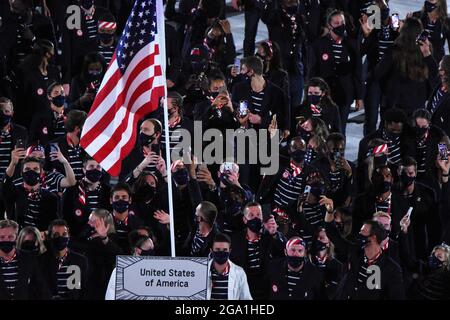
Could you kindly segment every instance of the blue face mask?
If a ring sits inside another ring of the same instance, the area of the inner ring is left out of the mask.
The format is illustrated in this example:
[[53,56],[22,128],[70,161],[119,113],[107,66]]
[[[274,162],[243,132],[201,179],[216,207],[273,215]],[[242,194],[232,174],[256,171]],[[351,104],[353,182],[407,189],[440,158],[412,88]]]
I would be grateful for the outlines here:
[[291,159],[297,163],[301,163],[304,160],[306,152],[303,150],[299,149],[292,152],[290,154]]
[[7,115],[2,112],[0,112],[0,124],[2,128],[6,126],[11,123],[12,119],[12,117],[11,115]]
[[259,234],[261,231],[263,225],[261,219],[257,218],[252,219],[247,221],[247,226],[249,230],[255,233]]
[[320,196],[324,194],[324,186],[322,185],[313,185],[312,187],[311,185],[310,193],[318,199],[320,198]]
[[424,4],[424,8],[427,13],[429,13],[433,11],[435,8],[436,10],[437,5],[432,3],[429,1],[425,1]]

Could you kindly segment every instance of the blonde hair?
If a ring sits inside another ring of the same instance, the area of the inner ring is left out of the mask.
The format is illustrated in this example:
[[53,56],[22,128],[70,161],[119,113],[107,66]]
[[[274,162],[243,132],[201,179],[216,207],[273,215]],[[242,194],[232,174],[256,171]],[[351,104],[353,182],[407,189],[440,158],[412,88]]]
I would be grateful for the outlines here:
[[379,211],[375,213],[374,212],[373,217],[374,219],[379,217],[383,217],[389,219],[390,221],[392,220],[391,216],[387,213],[382,211]]
[[108,234],[112,234],[116,232],[115,229],[113,217],[111,213],[108,210],[104,209],[97,209],[93,211],[92,214],[101,219],[103,219],[106,224],[108,228]]
[[445,259],[443,262],[443,266],[445,270],[450,271],[450,246],[444,243],[440,244],[442,245],[438,245],[434,247],[431,253],[433,256],[437,249],[438,250],[443,250],[445,255]]
[[45,246],[39,230],[35,227],[27,226],[22,229],[19,234],[17,240],[17,246],[20,250],[26,236],[30,234],[32,234],[38,243],[39,254],[44,254],[47,250]]
[[0,229],[11,228],[13,228],[14,229],[16,236],[18,233],[19,226],[15,221],[7,219],[5,220],[1,220],[0,223]]

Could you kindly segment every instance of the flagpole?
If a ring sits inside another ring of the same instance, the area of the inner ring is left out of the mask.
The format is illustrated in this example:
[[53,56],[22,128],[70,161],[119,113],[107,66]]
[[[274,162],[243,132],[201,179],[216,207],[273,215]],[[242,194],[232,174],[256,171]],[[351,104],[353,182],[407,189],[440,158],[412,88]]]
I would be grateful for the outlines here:
[[[168,193],[170,225],[170,233],[171,253],[171,257],[176,257],[175,244],[174,219],[173,200],[172,186],[171,169],[170,146],[169,117],[168,113],[167,98],[167,86],[165,80],[164,82],[164,103],[163,107],[164,111],[164,121],[165,139],[166,161],[167,159],[166,165],[168,189]],[[164,9],[163,5],[162,0],[153,0],[157,1],[156,6],[157,25],[158,27],[159,43],[161,62],[162,67],[164,76],[164,80],[166,79],[166,62],[165,39],[165,28]]]

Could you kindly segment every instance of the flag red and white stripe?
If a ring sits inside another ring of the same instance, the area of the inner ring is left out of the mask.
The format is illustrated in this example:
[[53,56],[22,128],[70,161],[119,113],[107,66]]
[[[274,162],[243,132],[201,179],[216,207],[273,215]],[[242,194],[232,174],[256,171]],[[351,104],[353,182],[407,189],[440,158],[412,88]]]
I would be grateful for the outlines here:
[[165,78],[163,70],[165,64],[163,32],[157,32],[164,29],[164,20],[160,17],[156,18],[156,6],[162,0],[137,0],[135,3],[112,60],[102,82],[83,128],[80,145],[112,176],[119,176],[122,160],[127,156],[135,145],[137,130],[137,122],[145,115],[157,109],[160,97],[165,95]]

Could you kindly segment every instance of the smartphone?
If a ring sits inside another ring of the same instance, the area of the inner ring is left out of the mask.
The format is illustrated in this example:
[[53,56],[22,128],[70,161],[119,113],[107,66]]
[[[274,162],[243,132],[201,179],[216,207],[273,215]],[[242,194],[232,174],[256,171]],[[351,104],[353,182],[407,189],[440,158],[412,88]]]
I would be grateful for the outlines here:
[[408,211],[406,215],[408,218],[409,220],[411,215],[411,214],[413,210],[413,207],[409,207]]
[[309,198],[309,196],[311,191],[311,187],[312,186],[308,185],[306,186],[305,187],[304,192],[302,197],[304,202],[305,201]]
[[399,21],[400,23],[399,15],[398,13],[394,13],[393,15],[392,13],[391,20],[391,24],[392,28],[396,29],[399,28]]
[[19,148],[25,149],[26,147],[24,141],[21,139],[17,139],[15,147],[18,149]]
[[50,150],[51,154],[53,152],[57,152],[59,150],[57,144],[55,143],[50,143]]
[[247,101],[243,100],[245,101],[240,101],[239,108],[239,116],[241,117],[245,117],[248,113],[248,105]]
[[439,158],[441,160],[448,160],[448,149],[446,144],[444,143],[440,143],[438,144]]
[[151,151],[155,153],[157,154],[155,155],[160,155],[160,147],[159,143],[155,144],[151,144]]
[[239,73],[241,68],[240,59],[241,58],[235,58],[234,63],[235,68],[237,69],[237,73]]
[[428,35],[429,35],[427,31],[425,30],[423,30],[416,39],[416,44],[419,45],[424,42],[428,39]]

